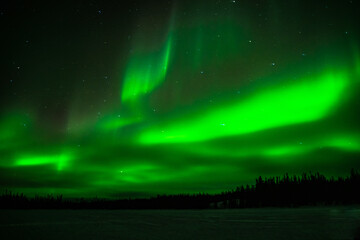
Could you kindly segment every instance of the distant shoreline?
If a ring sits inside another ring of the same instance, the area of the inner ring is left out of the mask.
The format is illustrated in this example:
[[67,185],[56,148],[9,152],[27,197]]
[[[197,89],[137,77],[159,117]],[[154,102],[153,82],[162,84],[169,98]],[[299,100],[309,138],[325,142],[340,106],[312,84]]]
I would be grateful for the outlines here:
[[261,176],[256,179],[256,184],[238,187],[234,190],[224,192],[217,194],[200,193],[196,194],[160,195],[155,197],[145,198],[112,199],[100,198],[84,198],[64,199],[62,195],[57,195],[37,196],[30,198],[21,193],[13,193],[7,190],[0,196],[0,209],[226,209],[249,208],[265,208],[269,207],[282,208],[294,208],[306,206],[341,206],[360,205],[360,197],[357,193],[360,186],[360,173],[356,170],[352,169],[349,176],[345,177],[332,178],[327,178],[323,175],[319,173],[304,173],[300,176],[289,176],[288,174],[263,179]]

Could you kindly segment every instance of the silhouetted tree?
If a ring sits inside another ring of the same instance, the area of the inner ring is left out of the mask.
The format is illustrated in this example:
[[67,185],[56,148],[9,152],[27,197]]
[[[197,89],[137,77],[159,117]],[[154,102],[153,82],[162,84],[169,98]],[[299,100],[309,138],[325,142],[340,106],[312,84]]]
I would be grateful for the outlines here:
[[22,194],[18,193],[14,194],[9,190],[6,189],[0,197],[0,208],[11,209],[26,209],[49,208],[53,209],[57,208],[62,209],[111,209],[188,209],[192,208],[196,209],[213,208],[241,208],[264,207],[292,207],[308,205],[360,204],[360,197],[357,193],[360,186],[360,175],[357,170],[352,169],[349,176],[344,178],[339,176],[336,180],[333,176],[328,179],[323,175],[319,173],[304,173],[300,176],[295,175],[291,177],[286,173],[281,177],[277,176],[263,179],[260,175],[255,181],[255,185],[238,186],[235,190],[227,191],[217,194],[210,195],[205,193],[169,195],[157,195],[156,197],[139,199],[125,199],[113,200],[96,198],[92,199],[83,199],[64,200],[62,195],[53,196],[51,193],[44,197],[36,195],[34,198],[29,198]]

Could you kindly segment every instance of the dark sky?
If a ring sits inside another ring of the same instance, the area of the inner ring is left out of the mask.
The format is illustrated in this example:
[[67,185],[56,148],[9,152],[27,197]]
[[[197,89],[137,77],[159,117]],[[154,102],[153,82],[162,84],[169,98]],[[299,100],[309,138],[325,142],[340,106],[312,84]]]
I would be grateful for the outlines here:
[[360,82],[359,9],[355,1],[250,1],[231,0],[227,1],[82,1],[56,2],[30,1],[0,1],[1,51],[0,126],[0,189],[10,189],[28,194],[63,193],[65,197],[82,196],[147,196],[159,193],[217,192],[234,188],[241,184],[253,183],[255,177],[309,171],[319,171],[327,175],[343,175],[360,166],[359,86]]

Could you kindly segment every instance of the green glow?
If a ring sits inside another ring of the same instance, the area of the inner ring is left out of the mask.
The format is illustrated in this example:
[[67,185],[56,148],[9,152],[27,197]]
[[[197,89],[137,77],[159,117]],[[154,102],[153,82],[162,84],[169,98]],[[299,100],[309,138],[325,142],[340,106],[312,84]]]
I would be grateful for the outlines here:
[[157,181],[165,178],[163,174],[159,174],[159,169],[162,169],[158,166],[149,164],[142,164],[138,165],[126,166],[118,170],[118,176],[119,180],[132,183],[150,182]]
[[247,144],[238,144],[233,147],[219,146],[216,144],[210,145],[207,143],[194,143],[187,145],[180,145],[182,150],[188,152],[202,156],[217,156],[235,158],[239,157],[244,158],[260,156],[267,157],[286,157],[304,154],[327,148],[334,148],[343,151],[356,152],[360,152],[360,134],[337,134],[333,135],[322,136],[320,139],[308,139],[303,142],[295,141],[288,136],[287,142],[291,142],[291,144],[282,143],[282,144],[270,142],[266,142],[260,143],[260,140],[257,145]]
[[14,166],[27,166],[46,165],[53,164],[57,166],[57,170],[60,171],[64,169],[68,164],[68,163],[72,158],[72,156],[68,154],[64,153],[56,155],[43,155],[27,156],[18,158],[15,162]]
[[300,149],[299,147],[285,146],[281,147],[280,147],[269,149],[267,149],[263,150],[262,154],[266,156],[272,156],[270,157],[279,156],[287,156],[302,153],[304,153],[304,149]]
[[290,146],[284,146],[266,149],[262,150],[262,155],[272,157],[287,156],[303,154],[322,149],[327,148],[336,148],[345,151],[351,151],[360,152],[360,136],[355,137],[350,135],[348,136],[341,136],[329,137],[320,141],[316,142],[303,144],[303,143]]
[[356,77],[359,82],[360,80],[360,51],[358,43],[353,42],[351,45],[352,54],[353,62],[353,66],[355,74]]
[[354,63],[355,61],[355,67],[356,75],[358,79],[359,82],[360,80],[360,51],[356,51],[358,52],[355,52],[355,58]]
[[324,117],[337,106],[348,82],[347,74],[340,72],[326,72],[317,78],[307,79],[299,83],[288,86],[279,87],[262,92],[240,102],[216,109],[203,113],[199,116],[192,117],[181,122],[167,124],[155,130],[151,130],[141,135],[139,141],[146,144],[157,143],[186,142],[201,141],[220,137],[250,133],[266,129],[300,123],[315,121]]
[[110,118],[103,121],[99,124],[100,128],[101,129],[107,131],[111,130],[115,130],[128,125],[136,123],[141,121],[141,118],[132,119],[128,118],[114,117],[112,118]]
[[163,66],[164,66],[163,74],[163,78],[165,78],[167,70],[168,70],[169,61],[170,57],[171,43],[171,38],[169,38],[167,42],[165,50],[165,54]]
[[339,137],[331,139],[330,139],[323,145],[327,146],[339,148],[344,150],[353,151],[360,151],[360,136],[356,137],[349,137],[339,136]]
[[[276,175],[291,171],[318,171],[338,176],[360,166],[360,46],[358,17],[349,1],[340,1],[325,8],[323,1],[284,1],[280,4],[257,4],[250,1],[157,1],[141,4],[136,1],[108,5],[104,3],[104,11],[83,11],[84,18],[79,29],[79,15],[68,14],[61,17],[75,23],[63,32],[63,21],[44,21],[44,28],[53,30],[49,41],[43,41],[44,34],[31,10],[21,9],[29,14],[4,14],[6,29],[11,29],[20,16],[28,16],[27,28],[17,28],[18,41],[10,41],[4,54],[10,55],[1,87],[0,120],[0,188],[27,193],[68,193],[67,197],[113,196],[120,192],[125,197],[147,193],[211,192],[231,189],[240,184],[251,184],[258,175]],[[310,24],[312,11],[299,11],[299,9],[317,9],[316,24]]]
[[120,168],[113,169],[113,170],[108,172],[107,176],[100,180],[93,181],[93,184],[97,186],[107,186],[112,184],[126,186],[130,186],[142,184],[147,184],[160,183],[170,181],[177,181],[180,179],[184,182],[188,182],[196,176],[199,177],[204,177],[208,174],[216,175],[216,172],[223,170],[227,171],[232,172],[230,167],[226,166],[222,166],[215,170],[211,167],[202,165],[196,165],[189,167],[183,167],[176,169],[168,166],[146,163],[142,163],[140,164],[135,164],[125,165]]
[[8,113],[1,119],[0,124],[0,141],[5,141],[19,137],[26,133],[31,126],[32,122],[29,117],[24,114],[18,113]]
[[135,100],[144,95],[150,92],[162,83],[165,79],[168,68],[170,56],[171,46],[171,36],[169,36],[167,40],[165,45],[159,50],[152,51],[145,53],[134,53],[129,62],[125,76],[123,88],[121,96],[121,100],[124,102]]

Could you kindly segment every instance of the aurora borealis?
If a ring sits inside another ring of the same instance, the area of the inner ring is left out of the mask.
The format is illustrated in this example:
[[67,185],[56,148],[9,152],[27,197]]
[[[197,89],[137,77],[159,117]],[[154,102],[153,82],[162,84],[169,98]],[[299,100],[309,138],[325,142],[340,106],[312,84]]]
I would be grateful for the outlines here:
[[33,3],[22,1],[6,1],[0,4],[2,33],[2,64],[0,118],[0,188],[29,194],[62,193],[66,197],[134,197],[161,194],[204,192],[212,193],[232,189],[241,184],[252,184],[256,177],[277,175],[286,173],[297,174],[307,171],[319,171],[327,175],[338,176],[349,173],[350,168],[360,168],[360,98],[360,22],[354,1],[261,1],[204,1],[80,1],[54,6],[49,3]]

